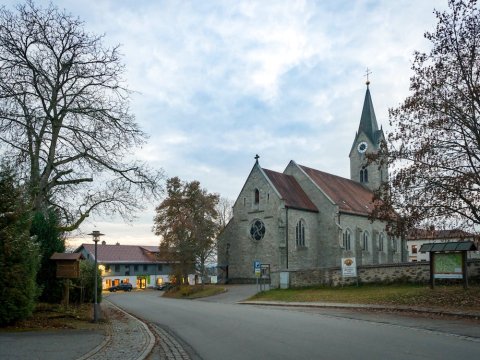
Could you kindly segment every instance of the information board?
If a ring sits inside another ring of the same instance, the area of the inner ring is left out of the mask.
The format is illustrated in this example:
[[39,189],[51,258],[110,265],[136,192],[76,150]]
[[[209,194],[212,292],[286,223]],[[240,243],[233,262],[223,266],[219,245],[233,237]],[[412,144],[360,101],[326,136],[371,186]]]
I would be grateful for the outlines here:
[[439,279],[463,279],[462,262],[462,253],[435,253],[433,266],[434,278]]
[[341,258],[342,276],[345,277],[357,277],[357,273],[356,262],[355,257],[351,257],[347,258]]

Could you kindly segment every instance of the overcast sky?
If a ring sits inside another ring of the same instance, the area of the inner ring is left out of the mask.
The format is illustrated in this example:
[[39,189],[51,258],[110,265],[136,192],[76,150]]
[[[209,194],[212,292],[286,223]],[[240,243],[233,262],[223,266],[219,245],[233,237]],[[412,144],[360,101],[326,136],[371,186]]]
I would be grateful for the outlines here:
[[[436,23],[433,8],[446,9],[446,0],[324,1],[263,0],[251,1],[234,0],[224,1],[59,0],[52,3],[83,19],[86,29],[97,34],[105,34],[106,45],[121,44],[128,86],[133,90],[131,109],[142,129],[150,135],[148,144],[137,152],[137,157],[147,161],[151,166],[163,168],[168,177],[177,176],[184,180],[197,180],[210,191],[235,201],[254,163],[254,154],[259,154],[261,167],[282,172],[291,159],[300,164],[349,178],[349,152],[359,123],[366,87],[365,69],[372,69],[370,89],[378,122],[388,131],[388,109],[397,106],[408,94],[413,50],[427,50],[429,45],[423,36],[425,30],[433,31]],[[81,228],[87,233],[96,228],[107,235],[103,238],[109,243],[156,245],[160,241],[151,233],[154,203],[148,212],[139,214],[136,221],[129,225],[117,219],[101,218],[90,219]],[[92,241],[88,236],[70,242],[74,244]],[[10,8],[17,2],[8,0],[2,2]]]

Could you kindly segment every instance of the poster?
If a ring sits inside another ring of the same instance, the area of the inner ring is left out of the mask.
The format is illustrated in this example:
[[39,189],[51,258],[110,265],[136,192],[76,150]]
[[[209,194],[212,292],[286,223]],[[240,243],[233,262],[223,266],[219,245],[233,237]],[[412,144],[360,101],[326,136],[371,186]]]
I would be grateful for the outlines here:
[[350,257],[348,258],[343,258],[341,259],[342,265],[341,263],[342,269],[342,276],[345,277],[357,277],[357,271],[355,257]]

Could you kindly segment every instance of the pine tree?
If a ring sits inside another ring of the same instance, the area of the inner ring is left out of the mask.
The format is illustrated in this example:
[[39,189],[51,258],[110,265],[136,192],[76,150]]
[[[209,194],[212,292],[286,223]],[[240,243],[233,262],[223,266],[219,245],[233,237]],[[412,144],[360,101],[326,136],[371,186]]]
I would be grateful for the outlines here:
[[34,309],[38,291],[36,284],[36,277],[39,263],[38,246],[31,239],[29,235],[30,223],[29,208],[22,187],[17,185],[12,170],[2,166],[0,170],[0,304],[0,325],[4,325],[30,316]]

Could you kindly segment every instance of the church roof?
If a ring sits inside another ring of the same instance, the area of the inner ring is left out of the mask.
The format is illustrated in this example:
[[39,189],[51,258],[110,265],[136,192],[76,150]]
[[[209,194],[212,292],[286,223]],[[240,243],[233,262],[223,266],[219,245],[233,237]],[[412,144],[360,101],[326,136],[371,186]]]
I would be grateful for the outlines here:
[[300,167],[312,180],[335,204],[339,206],[340,211],[343,212],[361,215],[370,215],[374,208],[373,201],[373,192],[358,182],[310,168],[300,165]]
[[367,87],[363,108],[359,127],[358,134],[362,132],[371,140],[373,144],[377,144],[378,140],[379,130],[376,118],[372,101],[370,93],[368,86]]
[[304,210],[315,212],[319,211],[303,190],[293,176],[281,173],[266,169],[263,169],[264,172],[268,177],[273,185],[277,190],[285,202],[285,207]]

